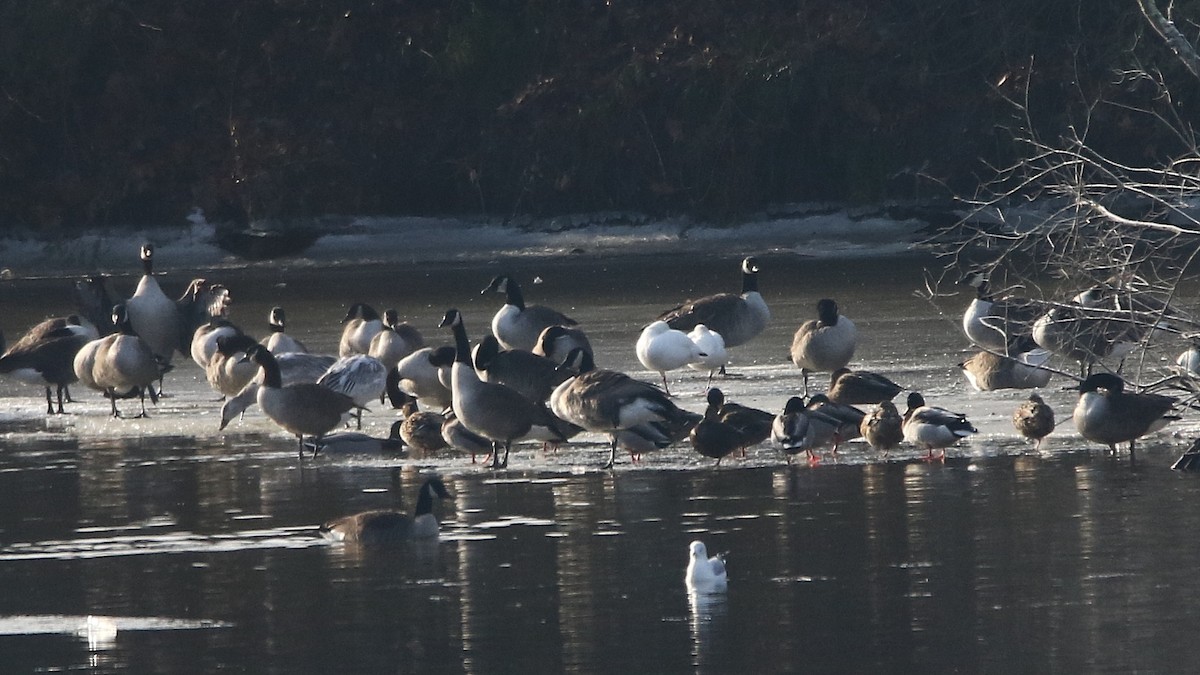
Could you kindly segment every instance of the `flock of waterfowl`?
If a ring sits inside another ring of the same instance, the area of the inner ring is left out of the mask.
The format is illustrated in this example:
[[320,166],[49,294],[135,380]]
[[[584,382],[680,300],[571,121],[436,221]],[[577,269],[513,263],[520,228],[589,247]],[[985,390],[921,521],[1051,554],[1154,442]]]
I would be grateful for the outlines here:
[[[859,330],[831,298],[816,302],[816,317],[799,325],[790,346],[790,360],[800,371],[804,389],[776,412],[736,404],[711,383],[728,363],[730,350],[758,337],[771,320],[770,310],[758,290],[759,263],[753,255],[741,261],[742,290],[687,300],[646,324],[633,348],[639,361],[661,379],[657,384],[596,366],[586,330],[560,311],[526,302],[519,283],[508,276],[496,276],[481,292],[503,294],[505,301],[490,321],[491,332],[472,346],[460,311],[447,309],[441,322],[453,344],[434,348],[392,309],[381,313],[362,302],[351,306],[345,316],[337,355],[310,354],[287,330],[284,308],[270,310],[268,337],[254,340],[229,320],[230,295],[224,287],[196,278],[178,300],[165,295],[154,278],[152,245],[141,248],[143,274],[132,297],[115,302],[100,276],[78,282],[79,313],[38,323],[0,356],[0,373],[45,388],[48,415],[62,413],[66,387],[77,382],[108,397],[112,416],[121,417],[118,400],[136,397],[145,416],[147,396],[155,402],[176,352],[191,356],[223,399],[222,430],[255,403],[272,422],[296,437],[301,458],[338,442],[408,447],[425,456],[451,449],[489,457],[493,468],[505,468],[514,442],[562,444],[584,431],[607,436],[609,468],[623,449],[637,462],[643,453],[686,439],[698,454],[717,460],[769,441],[788,460],[801,453],[815,463],[823,450],[836,454],[842,442],[861,437],[872,448],[886,454],[906,441],[933,458],[977,430],[964,415],[927,403],[920,392],[909,392],[903,413],[891,402],[904,388],[881,374],[851,369]],[[1169,317],[1169,309],[1117,286],[1090,289],[1048,309],[1026,300],[993,297],[982,274],[969,280],[978,293],[963,315],[963,332],[982,351],[960,364],[970,384],[979,390],[1046,387],[1053,372],[1044,367],[1052,354],[1079,361],[1084,374],[1072,418],[1081,436],[1114,449],[1178,420],[1179,399],[1162,394],[1130,391],[1112,371],[1087,374],[1100,358],[1121,359],[1153,330],[1101,313],[1126,311],[1133,297],[1137,310]],[[386,440],[338,430],[373,403],[387,400],[403,414]],[[704,412],[683,409],[669,391],[668,373],[687,366],[709,374]],[[1035,393],[1012,414],[1015,431],[1039,444],[1055,427],[1055,413]],[[830,373],[825,392],[809,393],[812,373]],[[1190,368],[1189,352],[1180,357],[1180,368]]]

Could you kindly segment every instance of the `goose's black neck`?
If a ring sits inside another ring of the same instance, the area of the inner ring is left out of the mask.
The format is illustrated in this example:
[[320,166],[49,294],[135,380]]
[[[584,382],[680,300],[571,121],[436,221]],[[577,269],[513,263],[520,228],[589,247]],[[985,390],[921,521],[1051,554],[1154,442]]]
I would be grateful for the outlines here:
[[505,283],[507,305],[508,304],[515,306],[519,309],[525,310],[525,305],[522,292],[518,284],[510,278]]
[[742,289],[742,293],[758,292],[757,271],[747,271],[743,270]]
[[264,348],[256,350],[254,358],[255,362],[259,364],[263,371],[263,386],[277,389],[282,387],[281,372],[278,364],[274,356]]
[[455,361],[470,367],[471,363],[470,347],[465,328],[461,320],[454,323],[451,327],[454,337],[456,350]]

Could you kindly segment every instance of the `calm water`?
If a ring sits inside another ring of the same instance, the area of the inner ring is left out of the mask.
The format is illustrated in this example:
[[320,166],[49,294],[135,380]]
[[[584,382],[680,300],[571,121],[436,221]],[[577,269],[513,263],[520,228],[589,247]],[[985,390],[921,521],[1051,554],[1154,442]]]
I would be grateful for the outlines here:
[[[419,461],[339,455],[298,463],[293,442],[256,411],[219,433],[219,406],[197,366],[179,358],[164,399],[148,420],[108,420],[108,402],[79,387],[69,416],[46,420],[37,390],[0,382],[0,658],[4,671],[251,672],[801,672],[1178,672],[1194,669],[1200,581],[1191,572],[1200,553],[1200,480],[1168,469],[1198,427],[1193,417],[1144,443],[1135,464],[1081,443],[1068,420],[1035,456],[1013,433],[1007,420],[1021,393],[970,393],[954,365],[967,353],[955,323],[968,298],[946,300],[943,314],[919,297],[920,259],[879,259],[857,266],[765,254],[760,284],[776,318],[766,334],[734,352],[733,376],[719,383],[730,399],[777,411],[800,382],[786,358],[791,333],[820,297],[834,297],[861,330],[858,366],[884,372],[936,403],[967,412],[982,432],[941,463],[925,463],[910,449],[883,460],[853,443],[838,461],[789,467],[766,445],[717,469],[683,445],[604,472],[602,441],[591,437],[548,457],[530,445],[515,451],[508,471],[493,473],[460,458]],[[739,257],[599,260],[581,255],[564,260],[318,271],[307,268],[207,271],[233,289],[235,321],[261,334],[270,304],[287,306],[291,330],[316,350],[334,350],[344,308],[354,300],[395,307],[433,343],[446,339],[435,326],[447,306],[462,308],[473,338],[481,334],[501,299],[478,294],[494,273],[513,272],[530,300],[562,308],[588,327],[601,364],[649,378],[632,353],[640,326],[686,296],[737,288]],[[319,522],[367,508],[412,507],[417,486],[432,469],[442,473],[456,500],[439,505],[442,540],[381,551],[326,544],[315,536]],[[2,282],[3,328],[10,339],[43,315],[70,311],[67,280]],[[688,542],[698,537],[729,555],[730,589],[723,596],[688,598],[682,582]],[[688,370],[671,378],[683,406],[701,410],[703,375]],[[1073,402],[1062,381],[1045,393],[1064,420]],[[395,414],[379,408],[366,416],[366,430],[383,435]],[[170,292],[182,287],[193,272],[168,271],[162,282]]]

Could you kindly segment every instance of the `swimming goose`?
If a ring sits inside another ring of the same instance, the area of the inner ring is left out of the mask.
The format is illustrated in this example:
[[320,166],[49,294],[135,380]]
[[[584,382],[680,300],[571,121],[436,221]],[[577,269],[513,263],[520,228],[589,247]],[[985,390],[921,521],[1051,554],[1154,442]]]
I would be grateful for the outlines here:
[[690,331],[700,323],[723,336],[725,348],[733,348],[746,343],[761,333],[770,321],[770,312],[758,289],[757,276],[760,270],[756,257],[750,256],[741,261],[742,289],[740,294],[721,293],[687,301],[661,314],[657,319],[666,321],[673,330]]
[[696,370],[708,372],[708,378],[706,382],[706,388],[710,386],[716,372],[723,371],[729,360],[728,352],[723,337],[703,324],[697,324],[687,335],[703,356],[697,361],[688,363],[689,367]]
[[1031,393],[1027,401],[1020,404],[1013,413],[1012,422],[1017,431],[1024,437],[1035,440],[1035,450],[1040,450],[1040,446],[1044,437],[1051,433],[1055,426],[1055,417],[1052,409],[1037,393]]
[[1180,419],[1179,415],[1173,414],[1178,398],[1152,393],[1132,393],[1124,391],[1125,382],[1120,377],[1110,373],[1097,373],[1090,376],[1079,385],[1080,396],[1074,411],[1073,418],[1078,431],[1085,439],[1107,445],[1114,454],[1117,444],[1128,442],[1132,457],[1136,439],[1163,428],[1170,422]]
[[892,401],[879,402],[863,419],[860,426],[860,433],[872,449],[883,452],[885,456],[903,440],[903,418]]
[[857,342],[857,333],[854,323],[845,316],[840,316],[836,302],[828,298],[817,301],[818,318],[804,322],[795,332],[790,350],[791,360],[801,371],[804,385],[803,394],[808,396],[808,376],[810,372],[830,372],[847,366],[854,354]]
[[693,541],[689,546],[689,561],[685,576],[685,585],[690,593],[715,593],[725,591],[727,587],[727,572],[723,553],[709,558],[705,544],[700,541]]
[[747,445],[746,438],[742,429],[721,419],[721,410],[725,397],[719,388],[709,388],[707,395],[707,407],[702,420],[692,428],[689,438],[694,449],[703,456],[718,460],[715,466],[719,466],[722,459]]
[[[75,314],[64,317],[47,319],[35,325],[0,356],[0,372],[28,384],[44,387],[47,405],[47,414],[64,414],[63,401],[67,386],[79,380],[73,366],[75,357],[84,345],[98,337],[98,331],[89,323],[84,326],[85,319]],[[51,395],[52,385],[57,393],[57,412],[53,405]]]
[[401,409],[404,418],[401,422],[399,432],[402,439],[413,451],[412,456],[419,459],[434,456],[438,451],[447,447],[448,443],[442,435],[442,428],[446,418],[440,413],[418,410],[416,398],[411,398]]
[[297,437],[299,457],[303,460],[304,436],[311,436],[315,443],[314,458],[320,451],[322,438],[340,424],[344,415],[350,412],[356,405],[355,401],[347,395],[316,383],[302,382],[283,385],[280,368],[276,357],[261,345],[253,345],[242,357],[259,365],[262,370],[262,382],[257,390],[257,403],[267,417],[284,429]]
[[903,388],[883,375],[863,370],[853,371],[843,367],[833,371],[827,396],[832,402],[851,405],[858,404],[874,404],[892,400]]
[[262,344],[274,354],[289,353],[307,353],[307,349],[303,343],[286,332],[286,314],[284,308],[279,306],[273,306],[269,313],[268,320],[269,335],[262,340]]
[[1002,389],[1025,389],[1046,387],[1051,377],[1052,371],[1040,367],[1048,361],[1051,355],[1049,350],[1038,348],[1008,357],[985,351],[979,352],[958,365],[963,371],[970,385],[977,391],[990,391]]
[[386,368],[390,369],[396,366],[401,359],[424,347],[424,339],[420,331],[406,322],[400,322],[397,310],[389,308],[383,314],[383,328],[371,339],[368,354],[380,360]]
[[952,412],[943,408],[927,405],[922,395],[916,392],[911,392],[907,400],[908,408],[904,414],[902,427],[904,439],[920,448],[926,449],[928,458],[933,459],[933,449],[941,449],[941,458],[945,458],[945,449],[961,439],[978,432],[976,428],[971,425],[963,414]]
[[[427,407],[438,410],[443,410],[451,406],[452,398],[451,392],[440,376],[440,369],[435,360],[436,349],[429,347],[424,347],[401,359],[393,369],[389,371],[387,389],[389,397],[393,396],[393,391],[401,391],[416,398]],[[442,352],[440,358],[445,360],[447,372],[453,361],[454,347],[444,347],[448,352]]]
[[984,275],[976,273],[968,276],[968,283],[976,289],[976,295],[964,312],[962,322],[964,332],[970,341],[981,348],[1005,354],[1014,354],[1030,350],[1036,346],[1032,340],[1032,324],[1041,312],[1039,306],[1026,299],[1014,297],[995,298]]
[[503,384],[518,392],[534,403],[546,403],[555,387],[573,374],[567,369],[561,368],[552,360],[526,350],[514,349],[501,350],[499,340],[492,335],[485,335],[475,347],[473,362],[477,373],[482,381]]
[[[282,386],[286,387],[296,383],[315,383],[336,361],[335,357],[328,355],[317,355],[298,352],[289,352],[274,356],[280,372]],[[250,383],[234,397],[228,398],[222,407],[222,415],[219,429],[223,430],[234,418],[243,415],[246,410],[257,401],[257,396],[263,376],[261,370]]]
[[427,539],[438,537],[439,526],[433,511],[434,498],[453,499],[440,478],[432,477],[425,481],[419,492],[415,511],[411,519],[406,515],[396,511],[382,510],[367,511],[328,522],[320,528],[321,535],[334,541],[353,542],[369,545],[393,544],[415,539]]
[[[140,254],[143,272],[134,293],[124,304],[133,330],[152,350],[155,355],[164,363],[169,364],[180,341],[180,316],[176,302],[164,293],[153,275],[153,261],[154,245],[147,243],[142,245]],[[192,338],[192,333],[188,332],[188,338]]]
[[157,394],[150,385],[161,377],[162,364],[147,343],[139,337],[133,329],[125,306],[120,304],[113,307],[112,320],[119,332],[92,341],[79,350],[73,362],[73,367],[78,378],[88,386],[103,392],[110,398],[112,417],[121,417],[116,405],[116,399],[136,392],[141,401],[141,412],[137,417],[146,417],[145,396],[148,390],[152,401],[157,404]]
[[577,327],[555,325],[546,327],[539,336],[537,343],[533,349],[533,353],[549,358],[559,364],[563,363],[570,352],[576,348],[582,349],[595,356],[589,340],[583,330]]
[[[449,309],[440,324],[451,329],[455,342],[455,361],[451,369],[452,385],[452,408],[457,418],[470,430],[492,441],[493,445],[492,468],[506,468],[512,443],[536,432],[551,437],[555,436],[553,416],[546,408],[533,403],[516,391],[501,384],[481,381],[471,363],[470,347],[462,317],[457,309]],[[499,451],[502,446],[505,452],[502,459]]]
[[217,349],[217,339],[221,337],[231,337],[243,334],[242,330],[224,317],[214,317],[193,331],[189,351],[192,360],[202,369],[206,369]]
[[659,374],[662,380],[663,390],[670,396],[666,373],[702,359],[707,356],[683,331],[671,329],[665,321],[655,320],[643,329],[636,344],[636,355],[644,367]]
[[529,351],[533,350],[543,330],[551,326],[575,326],[578,322],[551,308],[539,305],[526,305],[519,285],[510,277],[501,275],[493,278],[489,285],[481,291],[481,295],[493,291],[506,294],[506,303],[494,315],[491,324],[492,332],[505,349],[523,349]]
[[596,369],[591,354],[577,347],[570,354],[563,366],[576,370],[577,374],[558,385],[550,397],[550,408],[556,416],[589,431],[608,434],[611,440],[609,461],[604,468],[613,468],[618,444],[613,432],[651,422],[666,422],[671,425],[686,425],[694,415],[677,407],[662,389],[617,371]]
[[356,354],[368,354],[372,338],[383,329],[382,321],[378,313],[371,306],[364,303],[355,303],[349,309],[342,321],[343,329],[339,344],[339,356],[344,357]]
[[217,349],[210,359],[205,369],[206,380],[214,390],[224,398],[237,395],[246,387],[259,371],[258,365],[241,359],[250,347],[259,344],[252,337],[242,334],[230,336],[221,336],[216,341]]
[[353,354],[338,359],[317,381],[318,385],[324,386],[348,396],[355,402],[356,411],[352,413],[357,423],[356,427],[361,429],[361,413],[368,403],[381,399],[385,391],[388,371],[380,361],[374,357],[364,354]]

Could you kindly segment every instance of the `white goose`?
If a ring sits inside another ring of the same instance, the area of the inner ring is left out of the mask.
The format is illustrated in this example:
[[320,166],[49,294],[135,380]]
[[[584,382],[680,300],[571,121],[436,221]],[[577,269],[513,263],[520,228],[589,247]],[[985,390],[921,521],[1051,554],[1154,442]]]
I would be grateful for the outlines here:
[[690,368],[701,371],[709,371],[706,386],[710,386],[714,375],[719,371],[723,371],[729,360],[728,352],[723,337],[717,332],[711,330],[703,324],[699,324],[687,335],[703,355],[700,360],[687,364]]
[[670,395],[666,377],[666,371],[678,369],[702,359],[707,356],[687,334],[679,330],[671,329],[665,321],[657,320],[644,327],[636,344],[636,355],[644,367],[660,374],[664,390]]

